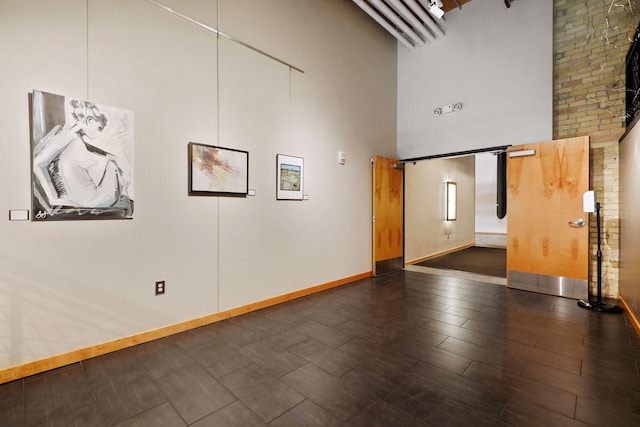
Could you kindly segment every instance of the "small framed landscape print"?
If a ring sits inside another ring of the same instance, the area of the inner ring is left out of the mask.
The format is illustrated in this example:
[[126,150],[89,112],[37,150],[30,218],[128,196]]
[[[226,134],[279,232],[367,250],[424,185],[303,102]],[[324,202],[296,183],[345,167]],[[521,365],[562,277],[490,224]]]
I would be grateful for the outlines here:
[[304,159],[299,157],[277,154],[277,190],[276,195],[277,200],[303,200],[304,168]]
[[189,160],[189,195],[200,196],[227,196],[246,197],[248,192],[248,183],[249,153],[245,151],[190,142],[188,146]]

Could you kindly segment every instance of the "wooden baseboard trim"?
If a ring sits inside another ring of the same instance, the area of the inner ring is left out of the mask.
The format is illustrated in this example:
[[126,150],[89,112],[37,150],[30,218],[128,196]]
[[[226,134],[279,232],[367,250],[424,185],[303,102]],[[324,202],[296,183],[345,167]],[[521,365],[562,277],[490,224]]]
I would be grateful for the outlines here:
[[623,295],[618,295],[618,298],[626,313],[637,335],[640,337],[640,322],[631,308],[627,303],[622,296]]
[[104,343],[12,367],[0,369],[0,384],[16,380],[95,357],[143,343],[166,337],[174,334],[221,321],[230,318],[299,298],[367,278],[372,277],[372,271],[356,275],[257,302],[187,321]]
[[472,247],[476,244],[472,243],[470,244],[464,245],[444,251],[440,252],[424,257],[409,261],[405,262],[405,266],[412,265],[448,254]]

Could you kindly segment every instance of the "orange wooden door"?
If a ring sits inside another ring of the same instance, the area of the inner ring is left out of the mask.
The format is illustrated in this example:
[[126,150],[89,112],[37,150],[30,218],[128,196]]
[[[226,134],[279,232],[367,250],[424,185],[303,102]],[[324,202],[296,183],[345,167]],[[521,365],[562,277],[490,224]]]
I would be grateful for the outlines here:
[[373,274],[378,275],[404,268],[403,256],[403,169],[397,167],[397,160],[376,156],[373,160]]
[[508,151],[508,163],[507,182],[508,189],[507,240],[507,286],[574,298],[586,298],[588,277],[588,213],[583,212],[583,193],[589,190],[589,137],[579,137],[510,147]]

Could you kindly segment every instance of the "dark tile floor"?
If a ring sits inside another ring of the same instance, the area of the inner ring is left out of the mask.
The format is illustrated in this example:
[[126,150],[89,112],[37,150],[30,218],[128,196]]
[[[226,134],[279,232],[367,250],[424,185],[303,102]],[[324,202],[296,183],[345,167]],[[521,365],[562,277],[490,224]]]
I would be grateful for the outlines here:
[[640,342],[624,315],[599,314],[579,308],[573,300],[508,289],[503,286],[461,279],[406,271],[358,282],[318,294],[0,386],[0,425],[7,426],[333,426],[640,426]]

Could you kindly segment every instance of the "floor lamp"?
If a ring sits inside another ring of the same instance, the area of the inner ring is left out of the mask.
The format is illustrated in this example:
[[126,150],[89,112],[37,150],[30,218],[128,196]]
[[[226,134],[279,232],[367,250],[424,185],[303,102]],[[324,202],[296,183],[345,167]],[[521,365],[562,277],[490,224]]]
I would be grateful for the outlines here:
[[588,289],[588,300],[578,300],[578,306],[599,312],[614,313],[620,313],[624,310],[619,306],[605,303],[602,300],[602,262],[601,239],[601,217],[600,219],[601,204],[596,201],[596,196],[594,191],[589,191],[584,194],[583,200],[584,208],[584,212],[591,213],[595,211],[597,224],[597,294],[595,299]]

